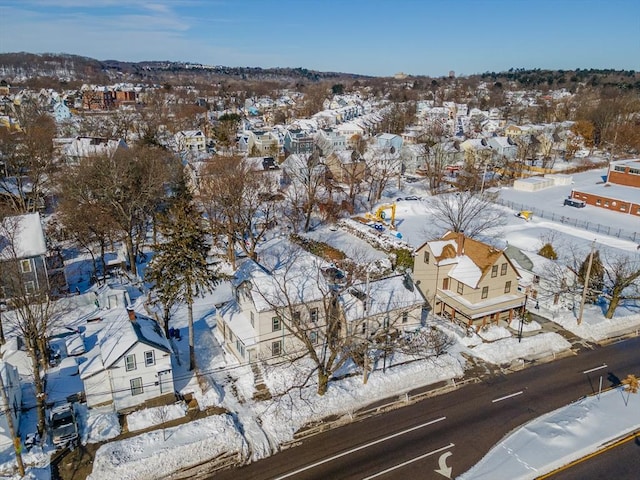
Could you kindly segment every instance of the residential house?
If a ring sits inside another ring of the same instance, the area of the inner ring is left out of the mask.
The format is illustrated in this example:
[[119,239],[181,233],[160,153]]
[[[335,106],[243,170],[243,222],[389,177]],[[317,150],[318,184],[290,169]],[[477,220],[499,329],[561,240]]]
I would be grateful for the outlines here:
[[307,132],[299,129],[294,130],[286,130],[284,137],[284,149],[285,155],[294,154],[312,154],[315,144],[313,136]]
[[402,169],[405,174],[415,174],[418,170],[418,169],[426,164],[428,158],[424,144],[416,144],[411,143],[403,145],[400,153],[400,157],[402,161]]
[[[0,399],[0,448],[2,449],[12,446],[15,436],[10,432],[8,423],[11,418],[14,429],[14,434],[19,437],[20,417],[21,410],[22,392],[18,370],[16,367],[0,359],[0,373],[4,387],[5,394]],[[4,400],[5,395],[7,401]]]
[[118,149],[128,148],[123,139],[110,139],[98,137],[89,137],[79,136],[69,142],[62,144],[60,154],[64,162],[74,165],[79,163],[82,158],[101,156],[107,156],[112,157]]
[[509,159],[515,159],[517,152],[517,145],[510,137],[506,136],[494,136],[488,138],[487,143],[489,147],[493,149],[494,154],[499,158],[503,157]]
[[492,322],[496,323],[500,320],[510,321],[524,309],[525,294],[518,291],[519,273],[504,251],[456,232],[449,232],[441,238],[427,242],[418,248],[414,260],[414,279],[435,313],[463,323],[468,326],[483,326]]
[[272,361],[284,354],[300,350],[300,340],[291,335],[283,323],[287,321],[307,322],[309,339],[317,342],[319,333],[317,328],[324,324],[331,299],[330,285],[321,273],[325,262],[284,239],[275,239],[262,246],[258,254],[260,260],[246,259],[239,267],[232,282],[234,299],[217,310],[218,319],[216,332],[225,349],[232,354],[242,363],[251,363],[259,360]]
[[332,129],[320,129],[315,134],[315,138],[316,146],[320,149],[321,155],[326,157],[337,151],[346,149],[346,138],[338,132]]
[[465,161],[469,162],[476,166],[483,165],[491,160],[492,152],[490,147],[485,139],[479,138],[475,138],[471,139],[468,139],[460,143],[460,147],[464,152]]
[[50,294],[60,294],[67,291],[67,284],[62,263],[62,259],[59,252],[48,252],[39,213],[31,213],[17,216],[5,217],[0,224],[0,261],[2,265],[0,277],[0,294],[2,298],[9,299],[16,296],[28,295],[40,291],[44,291]]
[[53,115],[56,122],[61,122],[67,120],[71,118],[71,112],[67,105],[61,101],[54,104],[53,109]]
[[113,309],[99,311],[101,315],[88,321],[84,335],[84,339],[87,352],[85,361],[79,364],[79,373],[84,385],[87,405],[91,407],[111,404],[116,412],[128,411],[151,401],[174,401],[173,371],[171,362],[172,348],[161,327],[155,320],[136,312],[130,307],[126,308],[119,306]]
[[247,141],[247,151],[250,156],[274,156],[280,152],[280,142],[277,134],[270,131],[246,131]]
[[83,86],[82,91],[82,108],[88,110],[110,110],[116,107],[116,96],[114,91],[106,87],[92,86],[91,87]]
[[406,330],[414,330],[422,326],[422,313],[427,301],[408,275],[396,275],[349,286],[337,298],[344,330],[346,335],[355,335],[370,339],[380,334],[397,333]]
[[206,137],[201,130],[188,130],[179,132],[174,135],[175,148],[177,152],[204,152],[206,149]]
[[358,183],[364,180],[366,175],[367,167],[365,160],[356,152],[352,150],[338,150],[325,157],[325,164],[332,179],[338,183]]
[[[305,334],[312,344],[320,344],[325,333],[324,327],[328,316],[339,319],[341,335],[354,335],[369,339],[383,331],[389,333],[418,328],[421,324],[424,297],[407,276],[397,276],[346,286],[343,275],[338,269],[283,239],[274,239],[259,252],[260,263],[247,258],[234,275],[233,287],[235,299],[218,310],[217,334],[224,348],[244,364],[262,360],[266,362],[279,362],[282,355],[299,352],[303,349],[301,335]],[[284,323],[303,326],[293,333]]]
[[400,151],[403,145],[403,141],[402,136],[388,133],[382,133],[375,136],[375,140],[376,144],[384,149],[386,149],[393,153]]
[[627,159],[610,162],[605,182],[571,190],[569,197],[581,200],[590,205],[621,213],[640,217],[640,159]]

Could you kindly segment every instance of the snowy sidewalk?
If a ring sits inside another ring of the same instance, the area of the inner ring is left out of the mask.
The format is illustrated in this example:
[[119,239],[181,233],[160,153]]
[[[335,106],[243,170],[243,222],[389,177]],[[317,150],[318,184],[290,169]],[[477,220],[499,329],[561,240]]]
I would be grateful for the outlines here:
[[459,480],[471,479],[476,480],[506,478],[513,480],[522,480],[533,479],[570,463],[602,448],[615,440],[640,429],[640,394],[629,394],[619,387],[595,396],[587,397],[533,420],[513,432],[492,448],[482,460],[468,471],[458,477]]

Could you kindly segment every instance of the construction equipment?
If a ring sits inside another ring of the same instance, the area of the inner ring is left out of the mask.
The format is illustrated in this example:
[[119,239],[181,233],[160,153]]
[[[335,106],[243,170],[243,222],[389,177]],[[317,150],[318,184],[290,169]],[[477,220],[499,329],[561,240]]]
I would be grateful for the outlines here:
[[[365,216],[368,220],[379,222],[385,225],[391,229],[395,231],[395,224],[396,202],[391,204],[384,204],[378,207],[375,214],[370,213],[366,213]],[[391,210],[389,218],[386,212],[387,208]]]
[[518,212],[514,215],[520,218],[522,218],[527,221],[530,221],[533,215],[533,212],[531,211],[523,211],[525,210]]

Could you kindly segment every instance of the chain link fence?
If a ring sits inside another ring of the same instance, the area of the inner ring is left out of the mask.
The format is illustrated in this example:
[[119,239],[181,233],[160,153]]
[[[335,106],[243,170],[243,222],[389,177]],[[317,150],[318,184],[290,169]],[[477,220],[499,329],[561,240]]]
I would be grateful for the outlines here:
[[579,228],[586,230],[604,234],[636,242],[640,241],[640,233],[613,226],[601,224],[584,220],[580,220],[552,212],[547,212],[541,209],[519,203],[505,200],[498,198],[494,202],[518,211],[531,211],[537,217]]

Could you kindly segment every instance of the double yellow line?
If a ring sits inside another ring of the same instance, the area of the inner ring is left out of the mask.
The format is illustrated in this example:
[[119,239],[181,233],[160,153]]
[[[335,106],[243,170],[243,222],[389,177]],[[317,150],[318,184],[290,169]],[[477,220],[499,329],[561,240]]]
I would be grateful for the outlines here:
[[600,454],[617,447],[627,442],[636,438],[640,438],[640,431],[637,431],[603,448],[585,456],[559,468],[553,471],[541,476],[536,477],[536,480],[541,480],[549,478],[555,475],[576,465],[592,458]]

